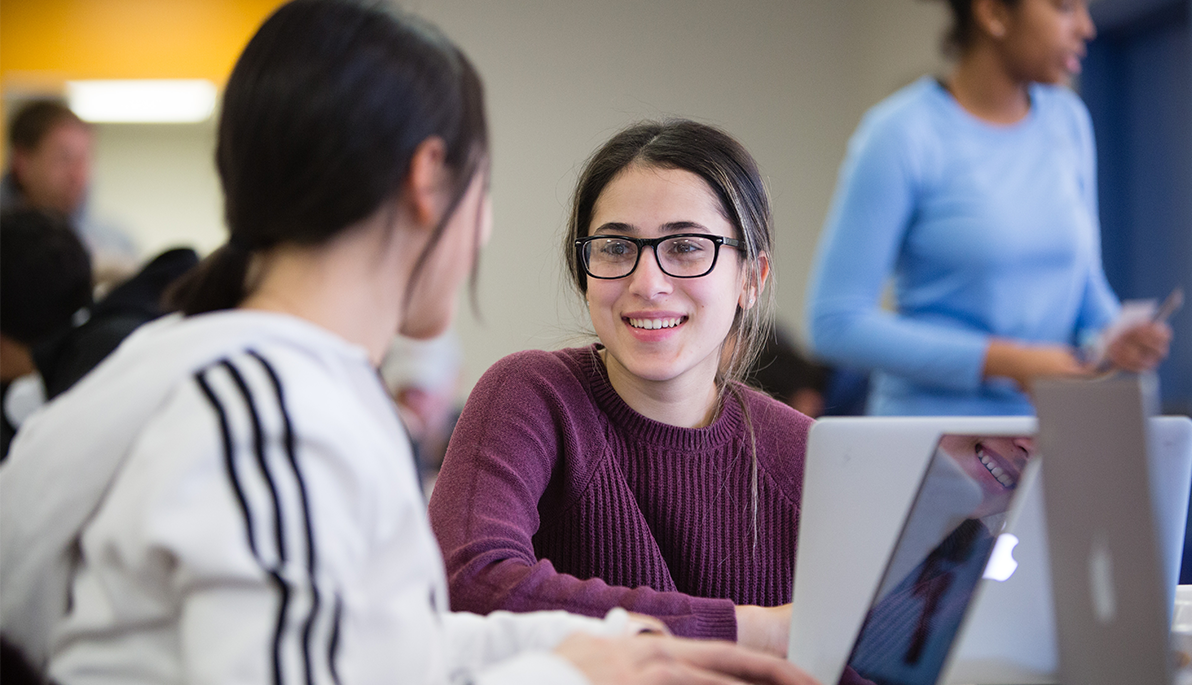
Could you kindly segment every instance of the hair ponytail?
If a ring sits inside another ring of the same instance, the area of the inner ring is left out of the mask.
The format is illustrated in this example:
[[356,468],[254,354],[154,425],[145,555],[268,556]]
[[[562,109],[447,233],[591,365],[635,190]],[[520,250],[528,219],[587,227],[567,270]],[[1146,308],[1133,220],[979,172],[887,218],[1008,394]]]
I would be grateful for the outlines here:
[[167,309],[180,311],[187,316],[238,307],[247,295],[245,284],[251,252],[242,246],[230,241],[213,252],[198,265],[176,281],[167,290],[163,298]]

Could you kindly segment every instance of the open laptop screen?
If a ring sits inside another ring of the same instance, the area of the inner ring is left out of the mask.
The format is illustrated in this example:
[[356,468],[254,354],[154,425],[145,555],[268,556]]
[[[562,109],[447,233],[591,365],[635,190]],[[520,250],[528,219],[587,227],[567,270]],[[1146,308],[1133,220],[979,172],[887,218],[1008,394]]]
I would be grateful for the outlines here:
[[1015,491],[1035,448],[1031,437],[943,435],[938,442],[849,657],[841,684],[869,681],[878,685],[933,685],[937,681],[1003,527]]

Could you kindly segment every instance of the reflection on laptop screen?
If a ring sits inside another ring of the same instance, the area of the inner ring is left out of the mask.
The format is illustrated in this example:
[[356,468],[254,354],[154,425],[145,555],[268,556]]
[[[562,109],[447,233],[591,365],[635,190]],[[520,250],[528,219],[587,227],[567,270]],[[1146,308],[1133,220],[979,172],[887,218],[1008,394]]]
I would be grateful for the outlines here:
[[877,685],[932,685],[936,683],[1002,529],[1017,485],[1035,449],[1032,438],[961,435],[945,435],[940,438],[848,660],[841,684],[868,680]]

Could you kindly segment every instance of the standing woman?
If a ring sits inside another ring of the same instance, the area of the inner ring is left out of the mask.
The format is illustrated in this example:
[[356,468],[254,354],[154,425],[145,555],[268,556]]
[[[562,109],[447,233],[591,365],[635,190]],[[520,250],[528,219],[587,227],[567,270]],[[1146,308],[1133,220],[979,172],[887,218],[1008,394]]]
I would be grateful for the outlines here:
[[[818,252],[809,290],[809,327],[815,352],[833,363],[874,370],[868,412],[875,414],[1033,414],[1026,392],[1034,378],[1050,375],[1083,375],[1093,371],[1077,350],[1091,343],[1117,316],[1119,305],[1102,271],[1096,189],[1095,149],[1089,116],[1081,100],[1066,87],[1095,31],[1084,0],[949,0],[954,24],[948,39],[959,60],[947,79],[922,78],[871,109],[852,138]],[[1154,368],[1166,356],[1171,331],[1163,324],[1141,324],[1108,341],[1108,362],[1133,371]],[[883,287],[891,273],[894,279],[894,312],[878,307]]]
[[86,379],[32,420],[1,471],[3,635],[59,682],[208,682],[212,683],[713,682],[709,668],[769,682],[804,682],[792,667],[728,645],[703,646],[667,638],[621,637],[630,621],[623,612],[598,621],[564,614],[480,617],[448,613],[442,561],[427,522],[407,440],[375,368],[394,333],[425,339],[446,329],[458,289],[489,229],[487,139],[480,80],[465,56],[435,29],[377,3],[296,0],[275,11],[250,42],[227,83],[216,157],[225,195],[230,238],[175,292],[184,314],[143,328]]
[[739,382],[769,326],[770,294],[765,290],[772,244],[770,204],[754,159],[737,141],[714,127],[681,120],[634,125],[611,138],[587,163],[578,181],[564,254],[573,284],[585,299],[598,343],[584,348],[516,353],[495,364],[479,381],[463,410],[430,503],[431,522],[445,554],[454,609],[471,611],[560,609],[598,616],[617,606],[659,618],[678,636],[727,639],[780,654],[786,653],[804,452],[811,419]]

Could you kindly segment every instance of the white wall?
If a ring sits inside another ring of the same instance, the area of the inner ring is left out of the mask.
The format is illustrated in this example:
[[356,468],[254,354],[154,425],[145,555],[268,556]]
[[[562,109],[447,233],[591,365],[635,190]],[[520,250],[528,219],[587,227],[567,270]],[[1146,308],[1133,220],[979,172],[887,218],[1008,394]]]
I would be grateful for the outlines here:
[[[806,276],[848,137],[867,107],[924,72],[939,71],[938,47],[945,5],[917,0],[501,0],[410,0],[406,6],[436,23],[470,55],[486,81],[494,158],[493,190],[496,230],[483,258],[478,290],[483,324],[462,308],[458,324],[466,355],[465,390],[499,357],[527,347],[552,348],[581,341],[586,317],[561,277],[561,237],[573,183],[581,162],[620,127],[643,117],[687,116],[722,126],[741,140],[757,158],[771,189],[777,228],[775,266],[780,320],[800,329]],[[112,126],[100,129],[95,200],[100,212],[126,222],[146,248],[159,249],[190,235],[199,247],[209,250],[221,240],[220,204],[212,164],[212,132],[209,126],[174,129]]]
[[171,247],[188,244],[205,253],[220,245],[226,237],[222,219],[222,203],[214,164],[215,122],[193,125],[101,125],[95,127],[95,156],[91,199],[93,210],[98,216],[126,230],[136,241],[143,254],[151,256]]

